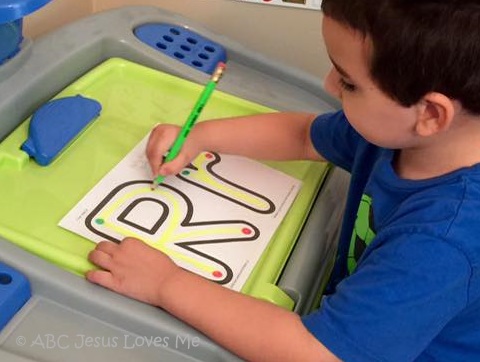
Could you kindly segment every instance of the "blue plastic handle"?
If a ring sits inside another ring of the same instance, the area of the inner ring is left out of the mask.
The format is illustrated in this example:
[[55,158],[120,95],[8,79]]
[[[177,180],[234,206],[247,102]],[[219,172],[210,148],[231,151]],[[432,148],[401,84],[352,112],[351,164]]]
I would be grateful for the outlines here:
[[32,116],[29,127],[29,134],[27,140],[22,144],[21,148],[41,166],[47,166],[75,139],[76,139],[91,122],[98,117],[101,111],[101,104],[96,100],[77,95],[78,96],[66,97],[52,100],[41,106]]

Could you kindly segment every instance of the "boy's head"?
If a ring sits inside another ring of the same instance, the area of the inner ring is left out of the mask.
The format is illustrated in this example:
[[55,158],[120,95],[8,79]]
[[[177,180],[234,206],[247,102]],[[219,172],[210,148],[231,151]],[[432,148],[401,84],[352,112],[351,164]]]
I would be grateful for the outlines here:
[[322,0],[322,10],[326,16],[362,34],[371,44],[368,56],[368,66],[371,78],[383,92],[402,105],[408,107],[418,102],[428,92],[437,92],[460,102],[465,110],[480,115],[480,0]]

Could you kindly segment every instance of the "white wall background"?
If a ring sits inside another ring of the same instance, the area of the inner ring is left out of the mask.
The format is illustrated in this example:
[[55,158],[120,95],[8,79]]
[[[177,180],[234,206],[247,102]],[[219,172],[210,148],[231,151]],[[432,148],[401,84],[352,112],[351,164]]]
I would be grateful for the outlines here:
[[24,18],[24,35],[33,38],[64,25],[83,17],[90,15],[93,11],[93,0],[51,0],[51,2],[33,13]]

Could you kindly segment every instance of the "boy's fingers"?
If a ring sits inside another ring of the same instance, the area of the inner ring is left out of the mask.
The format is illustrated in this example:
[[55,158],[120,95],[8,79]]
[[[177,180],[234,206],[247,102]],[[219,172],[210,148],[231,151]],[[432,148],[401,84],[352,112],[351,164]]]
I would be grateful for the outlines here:
[[180,173],[185,166],[186,162],[186,158],[184,153],[181,152],[172,160],[162,165],[159,170],[161,175],[169,175],[176,174]]
[[151,146],[150,149],[147,149],[146,153],[150,168],[153,176],[157,176],[159,172],[159,170],[163,162],[163,156],[165,152],[160,148]]
[[165,130],[159,130],[158,126],[151,131],[147,144],[146,149],[146,154],[152,171],[155,177],[158,173],[159,169],[163,162],[164,155],[168,150],[169,145],[164,145],[165,143],[166,134]]
[[113,289],[114,283],[113,277],[111,273],[107,271],[101,270],[89,270],[85,275],[87,280],[91,282],[105,287],[111,289]]
[[100,250],[94,249],[89,253],[88,258],[92,263],[98,266],[103,269],[110,270],[112,263],[112,256]]
[[102,241],[98,243],[95,249],[96,250],[101,251],[107,254],[112,255],[118,248],[118,244],[108,241]]

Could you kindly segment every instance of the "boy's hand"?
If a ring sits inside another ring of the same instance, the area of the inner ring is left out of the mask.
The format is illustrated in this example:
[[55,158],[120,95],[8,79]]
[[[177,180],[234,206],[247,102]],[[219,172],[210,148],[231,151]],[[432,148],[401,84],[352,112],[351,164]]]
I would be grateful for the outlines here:
[[167,124],[159,124],[151,131],[146,149],[146,153],[152,172],[154,176],[160,175],[165,176],[179,173],[182,169],[184,167],[194,159],[198,154],[201,151],[195,141],[195,137],[192,135],[193,129],[189,137],[182,147],[180,152],[175,159],[167,163],[163,163],[164,156],[173,144],[181,129],[179,126]]
[[168,256],[137,239],[131,238],[126,238],[119,244],[111,242],[105,241],[100,242],[95,249],[91,251],[88,257],[90,261],[103,270],[91,270],[86,273],[87,280],[119,293],[150,304],[158,306],[161,298],[161,293],[162,287],[168,278],[173,277],[180,269]]

